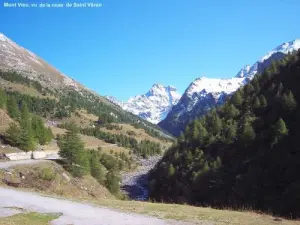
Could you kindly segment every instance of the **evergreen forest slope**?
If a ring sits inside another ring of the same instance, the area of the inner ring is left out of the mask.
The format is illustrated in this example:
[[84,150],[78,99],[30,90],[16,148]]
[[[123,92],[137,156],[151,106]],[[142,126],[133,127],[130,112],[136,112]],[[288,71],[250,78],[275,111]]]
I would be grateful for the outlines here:
[[151,172],[150,179],[150,197],[157,201],[185,203],[196,205],[207,205],[219,208],[231,208],[238,209],[245,208],[269,212],[291,218],[300,217],[300,178],[299,174],[300,168],[300,134],[299,130],[300,122],[300,91],[299,87],[300,79],[300,50],[272,63],[270,67],[260,74],[256,75],[250,83],[241,88],[228,99],[225,104],[211,111],[206,115],[190,123],[174,145],[167,151],[162,159]]

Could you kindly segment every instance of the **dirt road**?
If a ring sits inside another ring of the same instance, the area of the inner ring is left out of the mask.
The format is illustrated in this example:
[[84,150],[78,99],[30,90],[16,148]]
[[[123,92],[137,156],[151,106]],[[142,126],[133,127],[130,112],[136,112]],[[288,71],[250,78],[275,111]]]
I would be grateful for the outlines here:
[[[54,225],[63,225],[67,224],[80,225],[135,225],[180,225],[185,223],[174,221],[166,221],[159,219],[137,214],[120,212],[106,208],[98,207],[94,205],[84,204],[74,202],[66,200],[52,198],[43,196],[33,193],[3,188],[0,187],[0,217],[1,217],[17,213],[15,209],[20,208],[29,211],[44,213],[62,213],[62,216],[50,223]],[[11,207],[12,212],[8,212]]]

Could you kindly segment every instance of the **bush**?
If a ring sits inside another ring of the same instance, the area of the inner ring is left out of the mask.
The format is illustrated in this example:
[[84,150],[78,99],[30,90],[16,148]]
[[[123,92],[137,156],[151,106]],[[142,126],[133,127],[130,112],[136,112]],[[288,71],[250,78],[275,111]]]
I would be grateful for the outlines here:
[[52,168],[48,167],[44,168],[39,172],[39,178],[46,181],[50,181],[54,180],[55,176],[56,176],[55,172]]

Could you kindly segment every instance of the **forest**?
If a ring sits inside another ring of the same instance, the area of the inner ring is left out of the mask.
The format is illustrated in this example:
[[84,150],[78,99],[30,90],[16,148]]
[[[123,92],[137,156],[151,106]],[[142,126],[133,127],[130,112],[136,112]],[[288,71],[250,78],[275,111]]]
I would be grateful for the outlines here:
[[101,131],[99,126],[95,127],[85,128],[81,128],[77,126],[72,123],[63,123],[65,124],[60,124],[59,127],[64,128],[70,130],[75,129],[82,134],[90,136],[93,136],[99,139],[103,140],[108,143],[115,144],[117,144],[121,146],[132,150],[134,154],[140,156],[144,157],[144,158],[162,153],[162,149],[160,144],[152,141],[147,140],[143,140],[139,142],[134,138],[126,135],[120,134],[114,134],[107,132]]
[[155,201],[186,203],[198,206],[210,206],[218,208],[248,209],[266,212],[291,218],[300,217],[300,178],[299,174],[300,168],[300,134],[299,130],[300,122],[300,90],[298,86],[300,82],[300,51],[285,56],[282,60],[274,62],[262,73],[255,76],[251,81],[236,92],[221,106],[211,110],[208,114],[190,123],[174,144],[164,155],[162,159],[151,172],[149,178],[150,198]]

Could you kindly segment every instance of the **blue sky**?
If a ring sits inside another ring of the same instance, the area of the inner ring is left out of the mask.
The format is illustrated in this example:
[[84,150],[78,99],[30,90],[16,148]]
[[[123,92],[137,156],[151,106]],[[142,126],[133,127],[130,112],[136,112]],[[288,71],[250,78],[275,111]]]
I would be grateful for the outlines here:
[[[300,0],[186,0],[90,0],[99,2],[103,4],[102,8],[90,9],[86,8],[74,9],[13,9],[3,8],[3,0],[0,7],[0,31],[22,46],[31,50],[64,73],[103,95],[112,95],[121,100],[125,100],[132,96],[145,93],[154,83],[176,86],[181,94],[194,79],[201,76],[226,78],[234,76],[244,64],[251,64],[267,52],[281,43],[300,37],[299,22],[299,16]],[[38,2],[41,0],[17,0],[28,2]],[[59,0],[43,0],[43,2],[54,2]]]

